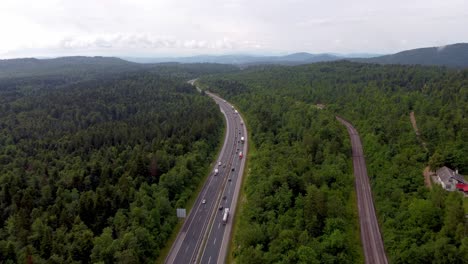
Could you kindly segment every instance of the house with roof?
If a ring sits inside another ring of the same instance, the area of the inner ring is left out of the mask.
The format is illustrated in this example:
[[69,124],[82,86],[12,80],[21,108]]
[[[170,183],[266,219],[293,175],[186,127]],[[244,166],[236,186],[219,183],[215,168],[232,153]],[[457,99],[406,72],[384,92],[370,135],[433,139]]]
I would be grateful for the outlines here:
[[443,188],[449,191],[454,191],[458,188],[456,188],[457,184],[465,184],[464,178],[462,175],[458,174],[458,171],[455,171],[445,166],[440,168],[436,171],[436,183],[440,184]]

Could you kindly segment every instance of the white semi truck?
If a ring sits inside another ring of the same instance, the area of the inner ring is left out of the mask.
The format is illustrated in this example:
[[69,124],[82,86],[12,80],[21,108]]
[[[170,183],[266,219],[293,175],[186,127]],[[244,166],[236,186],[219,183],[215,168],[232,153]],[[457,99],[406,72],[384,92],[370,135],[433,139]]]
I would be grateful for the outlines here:
[[223,220],[223,224],[226,224],[228,220],[229,212],[229,208],[225,208],[224,210],[223,217],[222,222]]

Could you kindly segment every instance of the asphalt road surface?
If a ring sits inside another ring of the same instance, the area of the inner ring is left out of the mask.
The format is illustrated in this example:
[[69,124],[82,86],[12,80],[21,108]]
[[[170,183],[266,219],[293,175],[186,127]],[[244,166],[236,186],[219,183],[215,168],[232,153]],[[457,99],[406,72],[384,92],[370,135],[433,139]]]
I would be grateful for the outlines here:
[[[221,98],[211,93],[206,93],[216,101],[225,117],[226,121],[226,133],[223,147],[212,169],[212,171],[204,185],[193,207],[185,221],[166,259],[165,263],[185,264],[192,263],[202,263],[206,264],[215,263],[224,263],[231,234],[232,225],[231,225],[236,206],[245,164],[245,156],[247,152],[247,132],[241,117],[231,105]],[[224,208],[231,208],[227,222],[223,222],[223,216]],[[245,142],[241,143],[241,137],[245,137]],[[243,152],[243,158],[239,157],[240,152]],[[216,174],[214,169],[220,171]]]
[[386,264],[388,263],[376,215],[368,176],[361,141],[357,130],[348,122],[340,117],[336,117],[338,121],[339,121],[346,126],[351,140],[354,172],[355,178],[355,186],[356,190],[359,216],[361,237],[365,259],[365,263],[372,264]]

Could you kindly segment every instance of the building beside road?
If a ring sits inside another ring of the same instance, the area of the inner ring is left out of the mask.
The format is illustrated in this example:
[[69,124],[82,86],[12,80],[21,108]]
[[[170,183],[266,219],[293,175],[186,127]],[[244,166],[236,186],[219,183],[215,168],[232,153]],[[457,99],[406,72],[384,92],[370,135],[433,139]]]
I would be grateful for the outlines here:
[[440,184],[445,190],[449,191],[453,191],[457,190],[457,184],[465,184],[465,181],[463,176],[459,174],[458,175],[458,171],[455,171],[445,166],[440,168],[436,171],[435,180],[436,178],[436,183]]

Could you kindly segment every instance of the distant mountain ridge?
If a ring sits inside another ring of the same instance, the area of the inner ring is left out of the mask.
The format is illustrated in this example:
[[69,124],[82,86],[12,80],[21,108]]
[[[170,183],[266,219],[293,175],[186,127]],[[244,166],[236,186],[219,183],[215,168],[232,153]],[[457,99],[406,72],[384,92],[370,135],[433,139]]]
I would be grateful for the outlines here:
[[244,55],[203,55],[188,57],[158,58],[138,58],[122,57],[126,60],[141,63],[156,63],[167,62],[190,63],[214,63],[244,65],[272,64],[291,65],[296,65],[341,60],[347,60],[357,62],[384,64],[429,65],[453,67],[456,68],[468,68],[468,43],[458,43],[439,47],[435,47],[421,48],[403,51],[394,54],[382,55],[362,53],[345,55],[328,53],[313,54],[304,52],[295,53],[282,56],[266,56]]
[[78,64],[108,65],[125,64],[131,64],[133,63],[122,59],[114,57],[104,57],[98,56],[94,57],[80,56],[68,56],[66,57],[61,57],[49,59],[25,58],[12,59],[8,59],[0,60],[0,69],[3,69],[17,65],[26,67],[31,66],[35,66],[33,67],[44,65],[64,66]]
[[314,54],[303,52],[299,53],[295,53],[283,56],[266,56],[244,55],[203,55],[188,57],[160,58],[142,58],[122,57],[123,59],[134,62],[141,63],[155,63],[168,62],[191,63],[211,63],[230,64],[243,65],[266,64],[271,64],[294,65],[313,63],[317,62],[332,61],[343,59],[344,57],[339,56],[326,53],[320,54]]
[[119,72],[128,70],[130,68],[138,68],[143,67],[139,64],[123,60],[119,58],[111,57],[95,57],[73,56],[71,57],[62,57],[51,59],[42,59],[30,58],[12,59],[0,60],[0,78],[11,77],[50,75],[66,72],[70,72],[72,74],[78,74],[85,73],[94,74],[97,72]]
[[81,76],[101,74],[113,74],[126,71],[133,71],[158,67],[173,63],[173,67],[184,67],[176,64],[210,63],[227,64],[243,67],[266,64],[297,65],[342,60],[347,60],[355,62],[385,64],[430,65],[458,68],[468,68],[468,43],[459,43],[440,47],[433,47],[408,50],[389,55],[355,58],[356,54],[345,55],[326,53],[314,54],[302,52],[281,56],[230,55],[203,55],[188,57],[166,58],[154,58],[104,57],[98,56],[94,57],[76,56],[47,59],[25,58],[0,60],[0,78],[51,75],[67,72],[72,75]]
[[222,64],[198,63],[194,64],[190,63],[152,63],[144,64],[131,62],[115,57],[92,57],[76,56],[74,57],[62,57],[50,59],[43,59],[29,58],[0,60],[0,80],[11,79],[33,79],[46,77],[50,80],[55,78],[62,81],[67,78],[67,82],[74,81],[94,80],[102,78],[119,78],[123,75],[141,72],[152,73],[164,76],[191,78],[197,77],[204,74],[223,73],[240,70],[237,65]]
[[429,65],[444,66],[458,68],[468,68],[468,43],[458,43],[455,44],[438,47],[419,48],[400,52],[393,54],[370,58],[366,58],[350,59],[351,61],[382,64],[394,64],[417,65]]

